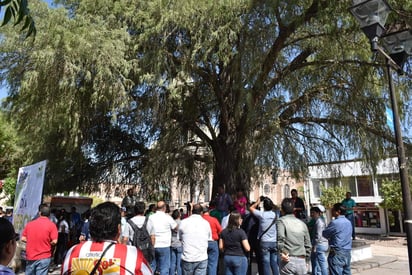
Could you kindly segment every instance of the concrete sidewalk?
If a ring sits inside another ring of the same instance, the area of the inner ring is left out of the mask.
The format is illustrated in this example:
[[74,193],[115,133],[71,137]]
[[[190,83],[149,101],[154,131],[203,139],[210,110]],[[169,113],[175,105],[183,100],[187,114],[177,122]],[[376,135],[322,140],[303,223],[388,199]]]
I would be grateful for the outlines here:
[[367,259],[352,263],[352,273],[362,275],[409,275],[409,264],[408,255],[405,237],[397,236],[359,236],[369,241],[372,249],[372,258]]
[[[386,256],[376,255],[371,258],[351,263],[351,268],[352,274],[359,274],[359,273],[363,274],[362,271],[382,267],[398,261],[398,258],[395,256]],[[381,275],[383,274],[378,274]]]
[[[366,275],[409,275],[409,261],[401,260],[396,260],[392,262],[387,263],[387,261],[386,260],[379,263],[379,261],[375,261],[374,263],[367,263],[365,267],[369,267],[364,269],[361,268],[355,271],[352,268],[353,274]],[[360,266],[356,266],[357,269]],[[374,267],[372,268],[368,268],[370,267]],[[378,266],[375,265],[378,264]]]

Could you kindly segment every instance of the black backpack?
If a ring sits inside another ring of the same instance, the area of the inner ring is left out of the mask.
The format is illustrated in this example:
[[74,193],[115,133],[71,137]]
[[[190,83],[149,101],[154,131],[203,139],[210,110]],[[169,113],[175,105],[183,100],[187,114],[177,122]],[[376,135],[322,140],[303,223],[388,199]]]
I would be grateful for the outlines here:
[[148,232],[147,230],[147,226],[148,216],[147,216],[142,227],[139,227],[134,223],[130,220],[128,220],[128,222],[132,228],[134,232],[133,237],[132,244],[140,250],[143,254],[148,263],[151,263],[155,256],[154,248],[152,244],[151,237]]

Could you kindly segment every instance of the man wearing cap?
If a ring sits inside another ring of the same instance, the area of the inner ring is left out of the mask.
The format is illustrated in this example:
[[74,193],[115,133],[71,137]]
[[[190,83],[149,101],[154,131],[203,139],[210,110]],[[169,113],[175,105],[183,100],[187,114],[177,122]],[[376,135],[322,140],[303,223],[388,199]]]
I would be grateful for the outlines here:
[[14,256],[16,249],[16,244],[17,236],[14,229],[13,225],[6,219],[0,216],[0,274],[5,275],[14,275],[14,271],[7,266],[10,262]]
[[38,208],[40,209],[38,218],[28,223],[23,230],[21,240],[26,243],[26,256],[27,262],[25,274],[28,275],[47,275],[50,263],[51,263],[52,251],[53,247],[57,244],[58,236],[58,231],[56,226],[53,222],[49,220],[50,213],[50,209],[47,205],[43,204]]

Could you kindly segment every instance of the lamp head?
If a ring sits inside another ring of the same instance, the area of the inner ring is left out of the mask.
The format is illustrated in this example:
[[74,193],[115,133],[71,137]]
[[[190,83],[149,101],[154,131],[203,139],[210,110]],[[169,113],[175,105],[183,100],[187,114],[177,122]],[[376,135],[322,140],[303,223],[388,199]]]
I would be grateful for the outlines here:
[[406,61],[408,57],[412,55],[412,30],[409,28],[400,30],[390,32],[384,35],[381,40],[384,48],[388,52],[389,56],[393,59],[398,66],[402,68]]
[[354,5],[349,8],[350,11],[359,23],[361,28],[370,41],[377,37],[379,38],[385,31],[385,23],[389,14],[391,9],[388,3],[384,0],[354,0],[353,3]]

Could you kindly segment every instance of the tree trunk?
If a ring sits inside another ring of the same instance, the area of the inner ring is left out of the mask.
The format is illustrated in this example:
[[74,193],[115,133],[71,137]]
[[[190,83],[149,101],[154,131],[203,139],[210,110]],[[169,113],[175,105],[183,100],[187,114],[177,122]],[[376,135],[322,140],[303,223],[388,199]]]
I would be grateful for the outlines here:
[[240,145],[231,145],[221,142],[215,147],[214,157],[215,155],[214,172],[212,194],[211,199],[214,199],[216,197],[217,191],[218,186],[223,184],[225,186],[225,190],[229,195],[234,196],[237,190],[239,189],[243,190],[247,195],[249,191],[251,179],[250,175],[250,171],[248,169],[244,169],[241,167],[247,167],[248,160],[242,157],[241,151],[243,147]]

